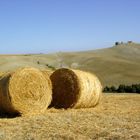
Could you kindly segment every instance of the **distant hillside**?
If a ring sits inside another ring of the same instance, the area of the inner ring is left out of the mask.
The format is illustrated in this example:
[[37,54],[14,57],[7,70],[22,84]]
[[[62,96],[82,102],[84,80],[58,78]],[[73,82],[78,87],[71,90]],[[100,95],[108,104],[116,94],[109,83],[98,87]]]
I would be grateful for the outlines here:
[[130,42],[128,43],[118,44],[110,48],[81,52],[73,52],[63,53],[61,52],[53,54],[40,54],[30,55],[32,54],[26,55],[13,55],[15,56],[9,55],[1,55],[0,58],[0,71],[7,71],[12,70],[20,66],[32,66],[37,67],[43,69],[48,68],[48,66],[53,66],[57,68],[62,67],[67,67],[79,69],[84,70],[95,73],[100,79],[102,83],[104,86],[109,85],[109,86],[113,85],[126,84],[140,83],[140,44],[132,43],[134,42]]

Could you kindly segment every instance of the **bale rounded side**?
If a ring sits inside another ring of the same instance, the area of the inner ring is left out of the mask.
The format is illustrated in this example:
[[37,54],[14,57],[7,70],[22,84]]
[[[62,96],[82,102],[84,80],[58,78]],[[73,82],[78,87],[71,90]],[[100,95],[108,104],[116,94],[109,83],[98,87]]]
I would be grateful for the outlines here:
[[52,70],[46,69],[41,71],[43,72],[41,73],[43,73],[45,77],[46,74],[48,78],[48,75],[50,77],[53,72]]
[[5,72],[0,72],[0,78],[5,74],[7,73]]
[[10,73],[7,73],[3,75],[2,76],[0,79],[0,110],[1,114],[5,113],[9,114],[7,113],[11,114],[15,114],[19,113],[13,106],[13,104],[12,106],[10,99],[11,101],[11,98],[9,94],[8,85],[9,87],[9,82],[11,75]]
[[92,74],[91,73],[78,70],[73,70],[76,75],[77,75],[80,89],[79,96],[77,97],[79,97],[75,105],[74,104],[74,108],[88,107],[92,107],[96,106],[99,102],[102,95],[102,86],[99,80],[96,75]]

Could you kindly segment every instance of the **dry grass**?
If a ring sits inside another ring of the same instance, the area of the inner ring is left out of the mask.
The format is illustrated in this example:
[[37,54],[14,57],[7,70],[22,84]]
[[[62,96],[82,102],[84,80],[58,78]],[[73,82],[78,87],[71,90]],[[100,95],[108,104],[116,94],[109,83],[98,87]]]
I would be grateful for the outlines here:
[[100,98],[102,94],[102,87],[100,82],[98,78],[94,75],[90,73],[83,71],[65,68],[63,68],[56,70],[50,77],[52,82],[53,88],[53,98],[51,107],[52,106],[53,106],[57,108],[82,108],[93,107],[99,103]]
[[140,139],[140,95],[136,94],[105,94],[102,99],[102,103],[98,105],[98,106],[94,108],[82,109],[73,109],[63,110],[51,109],[47,111],[44,114],[25,117],[21,117],[12,119],[0,119],[0,140],[6,140],[13,139],[22,140],[20,139],[27,140],[84,140],[96,139],[101,140],[131,140],[135,139],[136,140]]

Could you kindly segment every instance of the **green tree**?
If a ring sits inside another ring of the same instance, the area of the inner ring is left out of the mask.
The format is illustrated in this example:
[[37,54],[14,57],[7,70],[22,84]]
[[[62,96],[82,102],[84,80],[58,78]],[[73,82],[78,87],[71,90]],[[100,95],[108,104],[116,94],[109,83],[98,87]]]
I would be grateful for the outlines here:
[[117,90],[117,92],[122,93],[126,92],[125,91],[125,85],[120,85]]
[[110,88],[112,92],[116,92],[116,87],[115,86],[111,86],[111,88]]

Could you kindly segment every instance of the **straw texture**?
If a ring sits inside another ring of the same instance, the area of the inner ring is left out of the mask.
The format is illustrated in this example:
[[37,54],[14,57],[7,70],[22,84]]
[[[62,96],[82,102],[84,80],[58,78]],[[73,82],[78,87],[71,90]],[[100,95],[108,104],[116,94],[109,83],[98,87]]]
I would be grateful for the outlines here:
[[53,99],[51,105],[51,107],[62,108],[81,108],[92,107],[98,104],[102,94],[102,87],[100,82],[98,78],[94,75],[90,73],[77,70],[63,68],[57,70],[51,75],[51,79],[53,87]]
[[50,77],[53,72],[52,70],[47,69],[43,70],[42,71],[45,77],[47,74],[47,78],[49,76]]
[[0,72],[0,79],[3,75],[7,72]]
[[52,89],[51,82],[49,78],[47,80],[44,76],[42,72],[37,69],[28,67],[26,68],[21,68],[17,70],[12,74],[8,74],[4,76],[0,79],[0,110],[11,113],[18,112],[22,114],[36,113],[40,113],[45,111],[49,104],[50,104],[52,96]]

